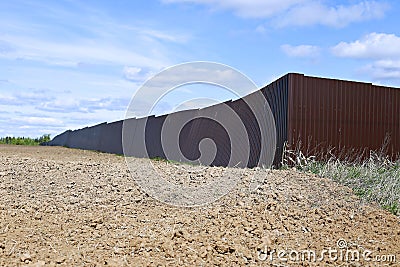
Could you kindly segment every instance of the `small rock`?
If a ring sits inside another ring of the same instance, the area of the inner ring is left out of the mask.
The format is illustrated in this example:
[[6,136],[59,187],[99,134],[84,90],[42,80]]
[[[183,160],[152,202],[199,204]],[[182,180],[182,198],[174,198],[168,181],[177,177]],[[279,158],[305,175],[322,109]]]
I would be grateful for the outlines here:
[[296,202],[298,201],[298,198],[296,196],[292,196],[291,199],[291,201]]
[[57,258],[55,262],[58,264],[60,264],[64,262],[65,260],[65,258],[61,256]]
[[215,249],[218,253],[223,254],[230,253],[234,252],[234,249],[228,245],[221,242],[218,242],[215,247]]
[[103,218],[99,217],[97,218],[96,218],[92,221],[97,224],[102,224],[103,222]]
[[25,253],[21,255],[20,258],[21,261],[26,263],[30,261],[31,261],[31,255],[29,253]]
[[173,235],[172,239],[177,238],[186,238],[188,235],[186,231],[182,230],[177,230],[179,231],[176,231]]

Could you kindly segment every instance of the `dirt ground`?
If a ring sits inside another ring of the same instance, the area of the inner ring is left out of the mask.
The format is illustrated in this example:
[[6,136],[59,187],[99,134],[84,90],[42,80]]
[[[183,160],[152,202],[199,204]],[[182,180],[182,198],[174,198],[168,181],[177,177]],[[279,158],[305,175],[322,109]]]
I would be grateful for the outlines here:
[[[129,172],[124,157],[102,153],[57,147],[4,146],[0,147],[0,266],[262,266],[398,266],[400,259],[400,219],[375,206],[362,203],[349,188],[341,186],[329,180],[291,170],[260,170],[261,183],[256,190],[250,191],[241,186],[211,205],[193,208],[178,208],[159,202],[140,190]],[[174,171],[177,164],[154,160],[156,168]],[[186,166],[178,173],[184,178],[194,173],[200,166]],[[220,168],[202,168],[202,177],[209,178]],[[233,176],[237,169],[227,169]],[[144,159],[137,159],[137,164],[143,164]]]

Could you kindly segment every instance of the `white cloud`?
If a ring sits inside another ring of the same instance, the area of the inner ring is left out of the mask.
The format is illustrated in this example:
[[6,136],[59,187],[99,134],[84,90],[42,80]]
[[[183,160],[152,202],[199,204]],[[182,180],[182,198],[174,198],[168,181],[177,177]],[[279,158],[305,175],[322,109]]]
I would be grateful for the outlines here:
[[50,134],[53,136],[61,132],[66,130],[64,118],[59,118],[49,117],[45,115],[33,114],[29,114],[24,111],[24,114],[20,113],[11,113],[4,116],[4,114],[0,115],[0,125],[2,125],[2,129],[0,132],[2,136],[18,136],[33,137],[35,138],[44,134]]
[[120,46],[103,41],[102,43],[94,43],[94,41],[80,40],[75,43],[69,42],[59,42],[31,37],[14,36],[8,35],[1,38],[13,46],[14,50],[1,54],[0,57],[15,59],[23,59],[32,60],[54,65],[73,66],[77,66],[83,62],[92,63],[113,64],[124,65],[133,64],[150,67],[165,67],[168,63],[162,59],[137,53],[132,49],[127,49]]
[[274,24],[280,27],[289,26],[305,26],[317,24],[334,27],[343,27],[351,23],[380,18],[383,17],[389,5],[382,1],[360,1],[359,3],[346,5],[330,5],[326,3],[328,1],[316,0],[271,0],[267,1],[263,0],[174,0],[163,0],[164,3],[194,3],[209,6],[213,9],[231,10],[235,14],[241,17],[248,18],[273,18]]
[[24,106],[31,106],[41,102],[42,101],[49,101],[54,99],[54,97],[46,95],[45,93],[37,90],[35,90],[31,92],[22,92],[14,94],[1,94],[0,92],[0,105]]
[[101,110],[104,111],[123,111],[127,108],[129,103],[129,99],[125,98],[121,98],[105,97],[106,98],[74,99],[56,99],[56,100],[39,103],[35,108],[38,110],[43,111],[57,113],[71,113],[75,112],[86,113],[94,113]]
[[159,30],[147,29],[134,28],[135,30],[144,35],[150,37],[164,41],[172,42],[177,43],[185,43],[188,41],[189,37],[189,36],[182,34],[173,34],[160,31]]
[[361,39],[350,43],[342,42],[333,47],[332,50],[333,54],[339,57],[358,58],[370,58],[374,59],[391,58],[393,57],[400,58],[400,37],[393,34],[377,33],[374,32],[366,35]]
[[63,125],[63,121],[59,119],[47,117],[21,117],[17,118],[10,119],[19,123],[23,123],[25,125],[21,125],[24,126],[34,125],[39,126],[61,126]]
[[123,70],[123,75],[126,80],[131,81],[139,81],[141,82],[145,80],[151,76],[154,75],[154,71],[146,70],[142,69],[144,68],[130,66],[126,66]]
[[361,71],[367,73],[372,76],[373,79],[378,80],[382,79],[386,80],[391,79],[400,79],[400,60],[378,60],[362,68]]
[[290,9],[287,13],[276,20],[276,24],[281,27],[286,26],[298,26],[321,25],[341,28],[354,22],[359,22],[373,19],[382,18],[389,6],[385,2],[369,1],[363,1],[357,4],[344,6],[346,5],[330,6],[326,5],[318,1],[309,1],[303,5],[296,6]]
[[142,70],[141,68],[137,67],[125,67],[123,71],[125,78],[130,79],[136,79],[139,75],[139,74]]
[[375,62],[375,66],[379,67],[380,68],[384,68],[389,70],[392,69],[400,69],[400,60],[380,60]]
[[360,69],[360,73],[365,73],[375,80],[379,80],[400,79],[400,37],[394,34],[378,33],[373,32],[366,35],[360,39],[352,42],[342,42],[331,48],[333,54],[338,57],[357,59],[372,59],[373,61]]
[[231,10],[237,15],[242,17],[259,18],[263,18],[270,17],[288,9],[289,8],[297,4],[304,3],[310,0],[267,0],[269,1],[261,0],[163,0],[164,3],[190,3],[203,4],[211,7],[215,9],[224,9]]
[[287,55],[290,57],[300,57],[313,58],[318,56],[320,51],[319,47],[310,45],[305,45],[293,46],[286,44],[281,46],[282,51]]
[[[85,64],[97,65],[102,64],[110,64],[128,66],[133,64],[137,66],[146,67],[162,68],[171,65],[169,57],[173,52],[169,45],[171,42],[175,45],[185,43],[190,39],[190,35],[169,27],[168,29],[152,25],[145,25],[143,21],[127,20],[111,17],[108,13],[83,3],[72,1],[71,6],[60,3],[45,4],[33,2],[25,3],[24,8],[28,8],[29,16],[22,18],[15,14],[11,16],[0,16],[0,25],[7,25],[0,29],[0,57],[11,59],[22,59],[31,60],[51,65],[73,67]],[[50,23],[54,20],[58,23]]]

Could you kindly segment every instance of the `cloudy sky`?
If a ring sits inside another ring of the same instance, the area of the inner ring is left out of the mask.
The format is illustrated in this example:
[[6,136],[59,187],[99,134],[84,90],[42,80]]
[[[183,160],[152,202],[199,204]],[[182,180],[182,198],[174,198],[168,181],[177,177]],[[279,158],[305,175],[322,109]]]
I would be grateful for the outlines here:
[[[214,61],[229,65],[243,72],[260,87],[289,72],[298,72],[310,75],[362,81],[400,87],[400,1],[320,0],[188,0],[132,1],[128,0],[100,1],[95,0],[79,1],[14,0],[0,2],[0,136],[37,136],[48,133],[53,136],[67,129],[75,129],[102,122],[123,119],[131,97],[144,81],[165,68],[175,64],[192,61]],[[199,88],[191,86],[179,92],[179,97],[168,96],[160,102],[157,113],[169,112],[181,104],[182,95],[189,99],[198,97]],[[202,93],[216,100],[225,100],[229,95],[209,89],[202,89]]]

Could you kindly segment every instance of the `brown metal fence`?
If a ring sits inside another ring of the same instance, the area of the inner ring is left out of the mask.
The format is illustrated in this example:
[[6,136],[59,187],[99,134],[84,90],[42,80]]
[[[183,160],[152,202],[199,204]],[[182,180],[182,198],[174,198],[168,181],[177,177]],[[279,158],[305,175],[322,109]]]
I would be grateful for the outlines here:
[[288,144],[292,147],[300,147],[303,154],[322,156],[328,155],[329,151],[337,157],[351,159],[367,157],[371,150],[376,151],[383,149],[388,155],[395,157],[400,151],[400,89],[373,85],[368,83],[310,77],[299,74],[289,74],[288,113]]
[[[259,90],[265,98],[255,97],[254,93],[236,101],[230,101],[204,109],[183,111],[162,116],[137,119],[129,119],[112,123],[105,123],[73,131],[67,131],[54,138],[48,145],[60,145],[70,147],[95,150],[120,154],[127,152],[129,156],[166,158],[161,138],[163,126],[171,124],[181,127],[181,131],[173,135],[179,135],[179,147],[181,154],[176,152],[171,159],[181,161],[185,158],[193,160],[199,157],[199,142],[205,138],[212,139],[216,143],[217,153],[210,165],[227,166],[230,161],[232,141],[229,135],[221,124],[211,121],[221,116],[222,105],[229,106],[238,116],[246,129],[250,154],[246,165],[239,164],[240,167],[250,167],[259,166],[266,157],[261,150],[262,142],[268,142],[268,138],[263,140],[260,128],[270,124],[259,124],[254,113],[265,112],[265,106],[269,105],[275,121],[276,131],[276,146],[273,165],[279,166],[286,142],[291,150],[298,148],[306,155],[314,155],[321,158],[332,155],[341,158],[352,159],[366,157],[371,150],[380,150],[384,148],[386,153],[394,158],[400,153],[400,89],[373,85],[366,83],[311,77],[300,74],[290,73]],[[128,151],[123,151],[122,143],[124,138],[129,145]],[[128,136],[121,136],[125,125],[129,130]],[[239,150],[245,153],[246,148],[239,144]],[[208,118],[200,117],[208,114]]]

